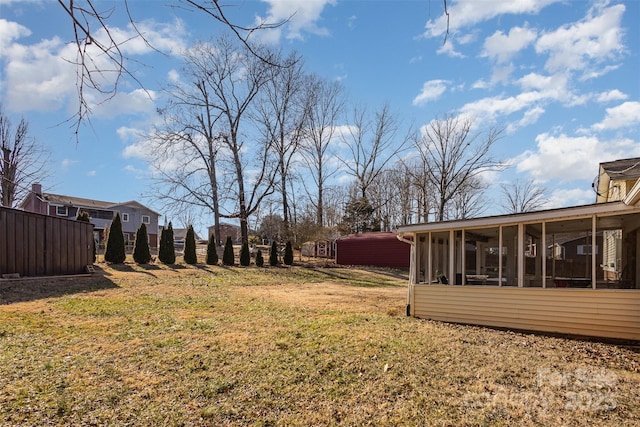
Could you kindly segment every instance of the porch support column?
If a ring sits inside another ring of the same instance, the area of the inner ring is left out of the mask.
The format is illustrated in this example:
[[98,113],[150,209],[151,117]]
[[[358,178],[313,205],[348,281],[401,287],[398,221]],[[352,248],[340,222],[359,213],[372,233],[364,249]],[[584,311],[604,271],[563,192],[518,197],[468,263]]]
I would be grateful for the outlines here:
[[596,233],[597,219],[595,213],[592,217],[592,225],[591,248],[591,260],[592,266],[591,270],[592,280],[592,289],[596,289],[597,277],[596,278],[597,268],[596,264],[597,260],[597,249],[596,242],[597,244]]
[[448,284],[455,284],[455,233],[453,229],[449,233],[449,273]]
[[462,285],[466,285],[466,242],[465,229],[462,229],[461,234],[461,240],[462,238],[461,247],[461,283]]
[[502,286],[503,284],[503,227],[501,224],[499,227],[499,232],[498,263],[498,268],[499,272],[498,275],[498,286]]
[[432,263],[433,259],[432,246],[432,233],[430,230],[427,235],[428,241],[427,248],[428,246],[427,263],[428,266],[427,271],[427,276],[425,279],[425,283],[430,284],[431,284],[431,278],[433,277],[432,272]]
[[546,253],[547,249],[546,244],[546,221],[542,221],[542,227],[541,248],[538,248],[539,253],[541,254],[542,262],[542,288],[546,288],[546,263],[547,265],[546,258]]
[[518,277],[517,286],[521,288],[524,287],[524,265],[525,261],[524,250],[524,224],[519,223],[517,229],[517,271]]

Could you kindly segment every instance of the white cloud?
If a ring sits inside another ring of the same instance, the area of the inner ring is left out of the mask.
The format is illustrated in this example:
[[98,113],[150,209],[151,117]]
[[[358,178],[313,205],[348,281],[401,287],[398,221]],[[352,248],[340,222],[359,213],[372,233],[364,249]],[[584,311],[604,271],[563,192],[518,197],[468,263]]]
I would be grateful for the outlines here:
[[623,52],[621,21],[625,8],[621,3],[610,7],[602,8],[600,4],[591,9],[587,17],[580,22],[562,26],[558,29],[541,35],[535,45],[536,52],[550,54],[544,68],[552,72],[564,70],[583,70],[593,63],[597,64],[606,59],[613,59]]
[[588,70],[584,70],[583,74],[579,78],[580,81],[584,81],[594,79],[602,76],[608,74],[608,73],[617,69],[620,67],[620,64],[616,64],[614,65],[610,65],[602,67],[601,66],[593,69]]
[[0,19],[0,57],[6,55],[8,47],[11,45],[14,40],[31,35],[31,30],[15,22],[4,20],[6,19]]
[[263,43],[277,44],[285,31],[285,39],[304,39],[303,33],[307,33],[324,36],[329,34],[328,29],[317,24],[321,19],[321,15],[326,5],[334,6],[338,0],[261,0],[269,5],[269,9],[266,17],[257,17],[255,24],[273,24],[286,21],[282,26],[272,29],[267,29],[254,33]]
[[91,170],[86,173],[86,175],[92,177],[97,175],[97,171],[95,170]]
[[13,3],[39,3],[43,1],[44,0],[0,0],[0,5],[10,5]]
[[603,92],[598,95],[597,100],[600,103],[605,103],[611,101],[615,101],[624,100],[628,98],[628,96],[617,89],[612,90],[607,92]]
[[516,165],[518,172],[527,172],[535,179],[541,182],[552,181],[570,181],[579,179],[591,181],[597,173],[599,163],[616,159],[640,156],[640,144],[634,141],[626,139],[606,141],[602,141],[594,136],[569,136],[562,134],[555,136],[545,132],[536,137],[537,151],[527,151],[511,161]]
[[450,82],[446,80],[431,80],[424,83],[422,89],[421,93],[415,97],[412,103],[414,106],[421,105],[438,98],[447,90],[447,86]]
[[490,87],[490,84],[486,81],[481,79],[474,82],[471,86],[472,89],[486,89]]
[[515,68],[511,63],[507,65],[494,67],[491,80],[491,85],[495,85],[495,84],[500,82],[504,83],[508,83],[509,79]]
[[496,97],[488,97],[464,105],[460,110],[461,113],[473,117],[481,122],[488,121],[495,121],[496,117],[504,115],[509,115],[527,108],[537,102],[545,98],[540,92],[532,91],[523,93],[513,96],[504,98]]
[[517,124],[517,128],[525,127],[533,124],[537,122],[540,117],[545,113],[545,109],[540,106],[534,106],[533,108],[526,110],[522,118]]
[[169,81],[173,83],[177,83],[180,82],[180,76],[179,72],[173,69],[167,73],[167,77]]
[[634,101],[629,101],[615,107],[607,108],[605,118],[600,122],[593,125],[592,128],[599,131],[636,126],[640,125],[640,102]]
[[[489,1],[467,0],[460,0],[448,6],[449,18],[449,32],[454,33],[460,30],[502,15],[514,15],[525,14],[534,15],[547,6],[560,0],[495,0]],[[426,24],[426,29],[424,36],[428,38],[444,36],[447,31],[447,16],[443,14],[438,18],[434,20],[429,20]]]
[[139,179],[145,177],[147,172],[146,170],[139,169],[132,165],[125,165],[124,170],[124,171],[134,175],[136,177],[135,178]]
[[63,56],[69,57],[74,51],[67,49],[58,37],[50,40],[43,40],[38,43],[28,46],[13,44],[6,49],[5,56],[12,58],[6,65],[3,84],[6,88],[6,99],[7,107],[15,111],[25,111],[29,110],[50,111],[59,109],[71,95],[75,93],[75,85],[76,79],[74,66],[63,60]]
[[[7,108],[14,111],[54,111],[66,107],[69,112],[75,112],[78,104],[76,67],[73,63],[77,57],[77,46],[72,43],[65,43],[60,38],[45,39],[33,44],[20,44],[12,41],[11,37],[6,37],[10,44],[3,47],[2,54],[10,59],[6,64],[2,78],[2,82]],[[115,104],[107,102],[98,107],[105,99],[104,95],[85,87],[84,98],[99,112],[103,112],[109,117],[122,113],[148,111],[149,109],[139,92],[118,93],[113,101],[122,101],[117,110],[109,107]],[[156,49],[171,51],[179,50],[183,45],[180,24],[158,24],[150,22],[137,23],[138,28]],[[131,56],[156,52],[140,38],[133,38],[136,32],[131,28],[122,29],[109,27],[112,34],[117,41],[127,40],[121,47],[124,54]],[[117,72],[104,71],[115,69],[104,55],[99,53],[94,45],[90,45],[87,50],[92,56],[91,66],[103,71],[94,75],[97,82],[107,91],[111,89],[117,78]],[[25,29],[13,30],[11,34],[26,34]],[[104,37],[104,30],[96,32],[96,37]]]
[[79,161],[66,158],[61,161],[61,168],[63,171],[67,171],[69,168],[75,164],[79,163]]
[[463,54],[455,50],[455,46],[453,44],[452,40],[449,38],[437,51],[438,54],[445,54],[450,57],[462,58],[466,57]]
[[[152,114],[155,110],[155,105],[156,93],[150,90],[136,89],[130,92],[119,91],[114,97],[108,100],[91,107],[93,115],[97,117],[113,118],[122,114],[138,114],[136,113]],[[93,101],[90,97],[89,102]]]
[[132,142],[136,141],[140,139],[143,133],[140,129],[122,126],[117,129],[116,132],[120,139],[125,142]]
[[560,93],[558,92],[566,93],[566,88],[568,80],[568,76],[564,74],[557,74],[545,76],[537,73],[529,73],[518,80],[517,82],[523,90],[534,90],[549,93]]
[[508,61],[517,53],[530,45],[536,38],[536,31],[525,27],[513,27],[506,36],[502,31],[497,31],[485,40],[483,50],[480,55],[482,57],[489,57],[499,63],[503,63]]
[[585,205],[594,203],[596,195],[593,189],[576,188],[574,189],[557,189],[552,191],[545,205],[545,209],[561,208],[561,207]]

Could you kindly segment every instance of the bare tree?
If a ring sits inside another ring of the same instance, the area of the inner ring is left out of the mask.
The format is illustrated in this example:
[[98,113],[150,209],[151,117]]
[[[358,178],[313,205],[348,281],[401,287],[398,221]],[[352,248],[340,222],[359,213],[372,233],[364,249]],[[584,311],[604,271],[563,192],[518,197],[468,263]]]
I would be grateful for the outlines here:
[[374,183],[377,177],[381,174],[388,162],[405,149],[408,138],[397,140],[398,120],[392,115],[388,104],[383,104],[373,117],[369,117],[365,109],[353,108],[350,123],[347,127],[348,131],[341,134],[341,140],[348,149],[350,157],[341,159],[348,173],[354,177],[359,193],[359,197],[366,198],[369,187]]
[[416,189],[413,184],[413,178],[403,162],[397,162],[395,166],[389,171],[390,179],[390,187],[396,192],[396,202],[398,211],[397,216],[396,225],[405,225],[411,223],[415,212],[415,204],[417,199],[416,194]]
[[436,118],[422,128],[420,136],[415,138],[414,143],[421,160],[427,167],[424,179],[430,184],[430,189],[434,194],[436,201],[436,219],[443,222],[446,218],[448,204],[462,191],[474,191],[469,188],[470,181],[477,178],[480,173],[491,170],[500,170],[504,168],[503,164],[492,157],[490,150],[494,143],[499,140],[503,132],[502,128],[491,127],[483,134],[475,131],[472,120],[458,116],[448,115],[442,118]]
[[180,215],[185,211],[191,212],[193,207],[202,207],[214,215],[214,231],[217,245],[222,245],[220,228],[221,200],[218,175],[219,163],[223,135],[220,112],[214,103],[215,97],[213,91],[209,73],[211,56],[214,50],[209,44],[199,44],[184,55],[185,65],[183,71],[186,82],[171,84],[166,91],[169,100],[166,106],[159,111],[163,118],[162,125],[156,127],[149,138],[152,146],[155,184],[154,198],[162,200],[167,208]]
[[428,178],[428,173],[429,165],[420,158],[417,160],[412,156],[401,161],[409,181],[409,187],[413,190],[410,192],[413,196],[414,204],[412,208],[411,216],[415,213],[415,217],[418,222],[429,222],[429,215],[433,214],[436,203],[433,192],[431,189],[431,182]]
[[518,179],[509,183],[503,183],[500,185],[502,194],[501,205],[507,213],[519,213],[535,211],[543,207],[547,200],[547,192],[546,188],[539,186],[532,179],[524,180]]
[[[59,5],[71,20],[77,52],[74,64],[77,68],[78,109],[75,115],[75,131],[77,135],[81,122],[91,115],[91,107],[86,96],[87,90],[94,90],[103,95],[104,101],[113,98],[117,93],[121,80],[125,76],[131,79],[140,87],[144,87],[128,64],[129,60],[124,53],[122,46],[130,40],[120,40],[109,23],[117,13],[115,4],[104,8],[102,3],[95,0],[58,0]],[[223,27],[228,29],[245,47],[249,53],[263,60],[268,61],[250,42],[251,35],[262,29],[272,29],[283,25],[286,21],[274,23],[262,22],[258,25],[244,26],[231,21],[225,12],[225,2],[218,0],[175,0],[169,3],[169,7],[187,12],[198,12],[204,14]],[[136,35],[151,47],[155,49],[145,37],[144,32],[138,29],[135,18],[131,15],[128,0],[122,0],[121,4]]]
[[[214,214],[216,238],[220,240],[219,217],[240,219],[242,242],[248,242],[248,219],[258,207],[262,199],[273,192],[273,180],[275,172],[270,164],[271,140],[259,140],[259,131],[255,130],[250,113],[258,94],[272,75],[269,70],[271,66],[248,52],[245,47],[236,45],[227,37],[220,37],[214,44],[202,43],[196,46],[185,55],[190,83],[188,88],[175,86],[171,92],[173,99],[169,104],[163,128],[156,131],[151,140],[155,147],[156,176],[158,187],[164,187],[164,191],[158,193],[165,202],[170,201],[177,206],[185,203],[204,207]],[[228,179],[222,183],[218,182],[220,174]],[[266,50],[261,53],[275,60]]]
[[368,197],[372,205],[376,210],[376,217],[380,218],[382,231],[393,231],[397,226],[409,224],[412,218],[415,200],[415,188],[412,184],[413,180],[402,162],[397,162],[391,166],[386,168],[375,180],[370,189]]
[[310,169],[310,175],[315,186],[316,196],[311,198],[316,210],[316,220],[318,225],[324,226],[324,191],[326,187],[327,180],[336,172],[335,168],[331,168],[329,161],[330,153],[329,149],[335,135],[338,118],[343,110],[344,104],[341,86],[336,82],[328,82],[316,76],[310,76],[306,85],[307,90],[304,96],[308,103],[307,118],[304,137],[304,148],[302,153]]
[[445,215],[445,219],[467,219],[480,216],[489,206],[489,201],[484,195],[487,185],[479,177],[474,176],[467,181],[453,198]]
[[1,206],[13,207],[26,196],[30,188],[30,183],[41,182],[49,175],[45,168],[48,160],[48,152],[31,138],[28,131],[28,123],[23,117],[14,129],[9,118],[5,114],[1,104],[0,105],[0,198]]
[[263,137],[269,141],[277,160],[277,169],[279,177],[278,190],[281,196],[282,208],[282,224],[284,236],[288,235],[290,223],[290,212],[288,191],[292,163],[300,148],[308,107],[304,99],[304,83],[303,62],[298,53],[292,53],[283,62],[283,67],[272,67],[271,70],[274,74],[268,81],[257,104],[257,110],[256,119],[264,133]]
[[[272,76],[269,64],[276,60],[274,55],[266,50],[261,50],[261,57],[271,58],[267,63],[251,53],[244,47],[239,47],[227,38],[220,38],[209,53],[203,53],[209,62],[207,78],[211,91],[211,104],[220,116],[221,134],[221,141],[228,158],[235,183],[234,188],[229,188],[232,199],[236,201],[235,208],[227,217],[238,218],[240,222],[242,242],[248,244],[248,218],[259,206],[262,199],[273,193],[275,170],[270,163],[271,140],[257,141],[258,133],[251,134],[255,122],[250,121],[250,110],[259,93]],[[252,139],[254,144],[248,144]],[[250,171],[253,176],[247,176]]]

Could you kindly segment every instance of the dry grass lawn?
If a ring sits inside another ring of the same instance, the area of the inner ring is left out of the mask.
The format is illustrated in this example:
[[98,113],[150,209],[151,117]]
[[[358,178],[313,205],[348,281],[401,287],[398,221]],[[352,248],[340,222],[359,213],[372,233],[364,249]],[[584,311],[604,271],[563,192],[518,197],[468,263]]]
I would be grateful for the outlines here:
[[290,426],[431,425],[435,426],[494,425],[640,426],[640,360],[637,346],[623,345],[440,323],[405,317],[406,276],[403,272],[326,266],[299,266],[279,268],[140,265],[100,266],[94,276],[85,278],[0,282],[0,425],[21,426],[63,425]]

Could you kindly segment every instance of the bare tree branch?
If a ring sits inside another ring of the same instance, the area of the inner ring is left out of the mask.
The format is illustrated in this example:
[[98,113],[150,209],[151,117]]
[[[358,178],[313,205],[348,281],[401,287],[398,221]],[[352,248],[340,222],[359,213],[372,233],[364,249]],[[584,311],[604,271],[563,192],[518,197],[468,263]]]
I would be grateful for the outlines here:
[[[122,0],[129,22],[136,35],[126,40],[118,40],[109,24],[116,11],[116,5],[102,11],[98,9],[99,2],[92,0],[57,0],[62,9],[71,19],[77,55],[75,60],[66,60],[76,66],[76,82],[78,97],[78,107],[76,113],[66,121],[72,122],[77,141],[80,125],[89,120],[92,113],[92,106],[89,101],[88,92],[95,91],[103,96],[101,103],[106,102],[117,95],[123,76],[129,78],[138,86],[146,91],[145,87],[128,65],[132,60],[123,53],[123,45],[135,38],[141,38],[148,47],[159,52],[140,29],[131,13],[128,0]],[[225,14],[223,4],[218,0],[173,0],[184,5],[182,9],[193,10],[203,13],[230,30],[242,42],[249,52],[267,63],[270,59],[261,55],[259,51],[250,41],[250,36],[260,29],[273,29],[285,24],[287,20],[276,23],[261,23],[255,26],[242,26],[230,21]]]
[[41,183],[50,175],[46,168],[49,154],[46,150],[28,135],[28,122],[23,118],[14,129],[9,118],[5,114],[0,103],[0,205],[8,207],[15,207],[27,194],[30,190],[30,185],[37,182]]
[[507,184],[504,183],[500,185],[503,198],[500,204],[507,213],[519,213],[535,211],[543,207],[547,200],[547,192],[546,188],[536,185],[535,181],[531,180],[522,180],[518,179]]
[[442,118],[435,119],[423,128],[422,135],[414,140],[414,144],[426,168],[426,178],[429,182],[437,200],[437,221],[446,220],[447,206],[459,192],[468,190],[470,182],[484,171],[505,169],[503,163],[494,159],[490,153],[490,148],[502,136],[503,128],[489,128],[484,135],[473,132],[473,124],[471,120],[449,115]]

